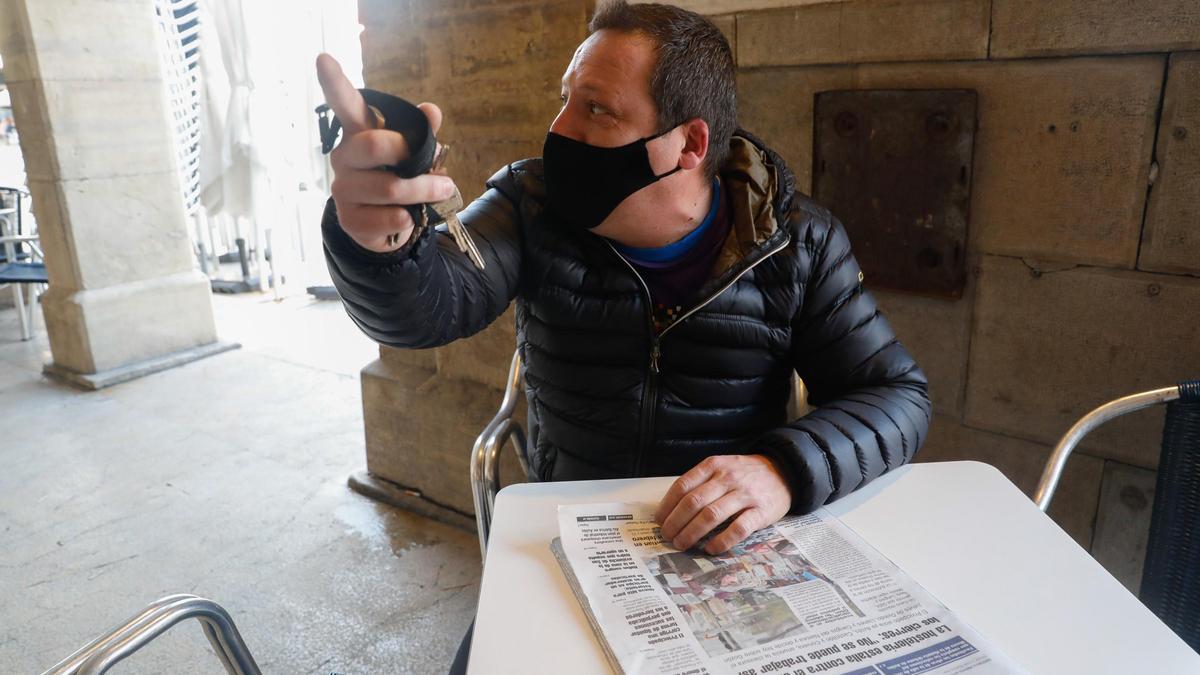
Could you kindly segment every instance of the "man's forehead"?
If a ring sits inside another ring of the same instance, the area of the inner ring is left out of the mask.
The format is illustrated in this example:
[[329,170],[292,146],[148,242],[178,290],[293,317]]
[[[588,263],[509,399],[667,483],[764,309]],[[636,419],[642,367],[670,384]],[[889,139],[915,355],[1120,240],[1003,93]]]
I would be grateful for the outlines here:
[[650,39],[640,34],[607,30],[601,30],[588,37],[577,49],[563,78],[564,85],[571,81],[576,87],[618,92],[628,91],[631,85],[639,84],[648,93],[650,76],[654,59],[653,45]]

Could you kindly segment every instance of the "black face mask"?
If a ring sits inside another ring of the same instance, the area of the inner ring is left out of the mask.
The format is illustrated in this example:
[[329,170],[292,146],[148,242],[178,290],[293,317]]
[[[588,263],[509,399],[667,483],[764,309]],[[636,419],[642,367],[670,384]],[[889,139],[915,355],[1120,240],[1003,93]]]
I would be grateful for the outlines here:
[[543,152],[543,162],[549,210],[573,227],[590,230],[598,226],[624,200],[639,190],[681,170],[679,166],[661,175],[655,175],[650,163],[647,143],[668,133],[672,128],[658,134],[638,140],[620,147],[606,148],[589,145],[552,132],[547,134]]

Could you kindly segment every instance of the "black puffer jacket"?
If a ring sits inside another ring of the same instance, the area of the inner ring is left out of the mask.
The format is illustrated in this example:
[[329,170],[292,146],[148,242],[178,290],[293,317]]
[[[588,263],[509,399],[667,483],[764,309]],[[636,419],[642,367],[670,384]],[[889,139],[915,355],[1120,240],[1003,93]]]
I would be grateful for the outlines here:
[[[370,337],[389,346],[412,348],[436,347],[483,330],[516,298],[517,343],[526,367],[532,470],[540,480],[568,480],[680,474],[709,455],[763,453],[777,460],[790,480],[795,512],[806,512],[846,494],[911,459],[925,438],[930,416],[925,377],[895,336],[866,289],[843,227],[829,212],[795,190],[793,177],[779,157],[749,135],[739,131],[721,176],[731,200],[734,226],[710,278],[683,319],[656,337],[652,329],[648,292],[638,276],[603,238],[556,224],[545,211],[541,161],[528,159],[508,166],[488,181],[488,191],[459,214],[487,263],[479,272],[446,234],[427,231],[397,252],[380,255],[359,247],[341,228],[331,199],[322,224],[329,267],[349,314]],[[798,420],[787,420],[786,410],[793,367],[805,382],[815,411]]]

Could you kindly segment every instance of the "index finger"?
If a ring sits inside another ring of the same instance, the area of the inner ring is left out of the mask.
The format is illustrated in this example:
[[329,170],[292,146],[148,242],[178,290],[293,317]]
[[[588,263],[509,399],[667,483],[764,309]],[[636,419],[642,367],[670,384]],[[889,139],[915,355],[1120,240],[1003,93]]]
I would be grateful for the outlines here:
[[338,62],[327,53],[322,53],[317,58],[316,64],[318,79],[327,103],[341,122],[346,136],[367,130],[376,128],[375,116],[359,92],[348,79]]
[[656,522],[662,524],[675,508],[679,501],[687,494],[710,478],[713,472],[710,463],[702,462],[682,475],[674,481],[661,501],[655,515]]

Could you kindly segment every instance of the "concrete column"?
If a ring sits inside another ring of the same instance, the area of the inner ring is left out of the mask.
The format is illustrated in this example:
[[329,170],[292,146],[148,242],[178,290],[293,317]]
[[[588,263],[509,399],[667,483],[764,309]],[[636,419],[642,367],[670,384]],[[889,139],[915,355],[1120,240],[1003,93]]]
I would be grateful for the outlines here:
[[88,388],[98,388],[229,348],[217,343],[208,280],[195,269],[188,237],[159,58],[155,11],[151,0],[0,0],[0,52],[3,56],[50,281],[42,302],[53,358],[46,372]]

